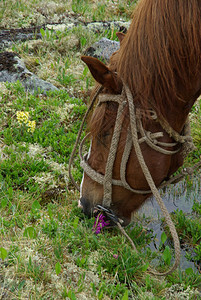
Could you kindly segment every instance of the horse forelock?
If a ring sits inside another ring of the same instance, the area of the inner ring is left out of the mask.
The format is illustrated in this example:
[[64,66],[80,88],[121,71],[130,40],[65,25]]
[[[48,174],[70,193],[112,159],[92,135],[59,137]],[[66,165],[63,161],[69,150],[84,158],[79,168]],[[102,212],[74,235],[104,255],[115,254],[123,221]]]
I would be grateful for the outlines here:
[[[165,117],[175,105],[176,101],[183,100],[187,89],[191,89],[194,82],[194,77],[200,72],[201,62],[201,0],[141,0],[134,11],[133,16],[133,20],[127,33],[122,42],[119,50],[111,58],[109,68],[117,73],[128,85],[134,97],[134,101],[145,109],[150,108],[150,101],[154,109]],[[103,128],[115,124],[116,112],[108,112],[106,103],[99,107],[95,112],[90,123],[90,128],[92,132],[92,136],[98,136]]]

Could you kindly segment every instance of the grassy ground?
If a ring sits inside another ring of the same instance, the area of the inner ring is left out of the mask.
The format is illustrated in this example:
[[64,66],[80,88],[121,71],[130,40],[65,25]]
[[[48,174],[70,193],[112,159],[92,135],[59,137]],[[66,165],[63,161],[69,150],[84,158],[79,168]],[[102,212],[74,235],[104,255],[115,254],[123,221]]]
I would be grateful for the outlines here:
[[[67,172],[69,158],[88,99],[88,90],[93,84],[90,74],[80,60],[81,53],[93,42],[100,39],[100,35],[86,31],[84,26],[67,31],[60,31],[56,34],[50,30],[42,33],[42,40],[17,43],[10,50],[18,52],[25,61],[28,68],[40,77],[54,84],[60,88],[59,92],[50,93],[46,96],[28,94],[20,84],[0,84],[0,260],[0,299],[168,299],[200,299],[198,294],[201,289],[201,275],[192,269],[178,270],[164,278],[157,278],[149,274],[148,265],[157,261],[157,268],[161,271],[168,269],[172,262],[173,252],[167,245],[168,232],[161,237],[161,254],[150,250],[149,244],[155,234],[139,223],[131,224],[126,230],[135,242],[140,254],[133,253],[129,244],[117,229],[106,230],[97,236],[92,230],[94,219],[86,219],[77,207],[78,194],[69,181]],[[63,1],[17,1],[7,0],[0,3],[0,27],[11,28],[25,27],[44,24],[48,21],[57,22],[66,21],[69,14],[86,21],[120,19],[128,20],[135,5],[134,1],[67,1],[66,5]],[[199,264],[201,260],[201,249],[200,245],[201,231],[200,217],[201,213],[201,204],[194,199],[193,213],[191,217],[178,210],[172,217],[183,243],[190,245],[192,250],[187,258]],[[186,165],[196,162],[201,154],[201,99],[193,108],[191,116],[192,134],[198,149],[186,160]],[[73,173],[78,183],[81,179],[82,173],[77,159]],[[101,34],[110,38],[115,36],[108,31]],[[187,185],[192,185],[189,177]]]

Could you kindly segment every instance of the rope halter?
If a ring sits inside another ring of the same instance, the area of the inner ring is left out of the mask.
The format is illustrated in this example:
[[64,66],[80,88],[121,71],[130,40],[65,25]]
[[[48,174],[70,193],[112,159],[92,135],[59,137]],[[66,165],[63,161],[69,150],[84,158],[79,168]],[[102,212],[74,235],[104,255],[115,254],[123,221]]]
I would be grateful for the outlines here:
[[[104,193],[102,206],[98,205],[98,209],[106,212],[116,223],[125,236],[129,239],[134,249],[136,249],[132,241],[127,235],[120,224],[121,221],[114,216],[112,211],[109,209],[112,201],[112,185],[116,185],[121,186],[135,193],[142,194],[146,194],[153,193],[160,207],[173,238],[175,251],[175,261],[171,269],[163,273],[158,273],[151,270],[151,274],[163,276],[171,273],[179,265],[180,259],[180,242],[174,225],[157,189],[147,166],[144,160],[140,145],[141,143],[146,142],[150,147],[159,152],[164,154],[171,155],[185,149],[185,155],[186,155],[195,148],[194,147],[190,133],[190,126],[188,121],[184,127],[183,135],[178,134],[162,117],[158,118],[156,114],[152,109],[150,113],[153,119],[158,121],[163,129],[176,141],[173,143],[167,143],[159,142],[157,139],[163,136],[163,132],[152,133],[144,130],[141,120],[141,110],[136,108],[135,109],[132,93],[126,84],[124,83],[121,95],[100,94],[102,86],[97,86],[93,97],[89,107],[83,119],[69,162],[69,176],[76,187],[79,191],[79,187],[75,181],[71,173],[71,167],[74,155],[81,136],[84,124],[89,113],[93,106],[98,95],[99,95],[99,101],[98,105],[105,102],[112,101],[118,103],[118,110],[108,157],[106,165],[105,175],[100,174],[90,167],[87,161],[87,154],[83,156],[82,151],[84,142],[88,138],[89,134],[81,141],[79,150],[81,162],[80,164],[86,174],[95,181],[103,185]],[[126,180],[126,167],[133,146],[139,163],[150,188],[148,191],[132,189]],[[115,160],[122,127],[124,108],[128,103],[130,123],[127,130],[127,135],[126,142],[120,166],[120,180],[112,179],[113,168]],[[167,150],[161,147],[173,147],[178,144],[182,145],[176,150]],[[166,186],[174,181],[176,176],[161,185],[160,187]],[[199,168],[201,163],[198,163],[194,168]],[[184,172],[183,176],[178,177],[178,179],[182,179],[186,173]],[[140,133],[141,138],[137,137]]]
[[[134,193],[141,194],[149,194],[153,192],[150,190],[141,190],[133,189],[128,183],[126,179],[126,173],[127,163],[134,143],[132,137],[132,127],[135,126],[137,131],[141,136],[138,140],[138,144],[145,142],[153,149],[161,153],[168,155],[174,154],[181,150],[180,146],[177,150],[167,150],[161,147],[173,147],[179,143],[183,143],[190,137],[181,136],[177,133],[168,125],[168,131],[177,138],[177,142],[171,143],[166,143],[160,142],[156,139],[163,137],[163,132],[152,133],[144,129],[142,125],[142,110],[134,107],[133,98],[129,89],[125,84],[120,95],[102,94],[99,95],[99,100],[98,105],[111,101],[118,103],[118,109],[112,138],[108,157],[105,170],[105,176],[97,172],[88,164],[87,159],[88,155],[83,155],[83,146],[90,133],[86,135],[80,144],[79,152],[81,161],[80,164],[84,171],[89,177],[103,186],[104,191],[103,202],[103,206],[108,208],[111,206],[112,196],[112,185],[116,185],[124,188]],[[124,111],[124,110],[128,102],[129,110],[130,124],[128,127],[126,141],[120,166],[120,180],[113,179],[112,174],[122,128]],[[158,120],[156,113],[152,109],[149,112],[153,120]],[[131,110],[133,110],[136,122],[133,126],[133,119]],[[167,183],[162,183],[160,187],[164,187]]]

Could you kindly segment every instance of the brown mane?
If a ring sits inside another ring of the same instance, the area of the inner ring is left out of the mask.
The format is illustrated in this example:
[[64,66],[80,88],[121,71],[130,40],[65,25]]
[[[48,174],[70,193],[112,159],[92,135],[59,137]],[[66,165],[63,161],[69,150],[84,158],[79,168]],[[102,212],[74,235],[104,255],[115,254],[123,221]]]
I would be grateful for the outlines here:
[[116,62],[117,72],[121,77],[129,86],[131,90],[136,96],[136,101],[139,101],[144,108],[148,105],[148,101],[155,102],[155,108],[164,115],[167,104],[173,106],[175,101],[179,99],[184,100],[182,95],[179,91],[178,84],[182,87],[188,86],[192,83],[192,78],[199,70],[201,62],[197,60],[201,52],[201,0],[141,0],[134,12],[132,23],[125,38],[122,42],[118,55],[118,62]]
[[[144,108],[148,108],[150,100],[156,111],[165,117],[174,107],[176,101],[185,101],[185,95],[181,93],[187,85],[190,90],[194,80],[200,71],[201,61],[201,0],[141,0],[134,11],[133,20],[125,37],[121,42],[120,50],[111,57],[109,68],[117,72],[122,79],[129,85],[134,97],[134,101]],[[91,121],[92,135],[97,135],[97,131],[106,122],[102,120],[105,113],[105,108],[103,107],[98,109]],[[107,119],[112,125],[112,118]]]

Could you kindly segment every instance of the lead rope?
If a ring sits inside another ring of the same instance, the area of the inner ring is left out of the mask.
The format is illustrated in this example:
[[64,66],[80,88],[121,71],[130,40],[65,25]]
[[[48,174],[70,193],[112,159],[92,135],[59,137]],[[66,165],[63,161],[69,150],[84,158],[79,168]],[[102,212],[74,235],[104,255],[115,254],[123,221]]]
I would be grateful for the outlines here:
[[[169,227],[173,239],[175,251],[175,260],[174,264],[171,269],[166,272],[160,273],[154,272],[156,271],[151,271],[152,274],[160,276],[164,276],[169,274],[177,268],[179,264],[180,260],[180,244],[177,232],[175,226],[172,221],[169,213],[165,206],[156,186],[154,182],[147,166],[144,160],[143,156],[138,140],[137,126],[136,117],[134,111],[135,111],[132,94],[131,93],[127,85],[125,85],[125,89],[128,101],[130,117],[130,123],[133,143],[138,160],[141,166],[143,172],[152,192],[156,199],[158,203],[163,214],[167,224]],[[120,229],[121,225],[119,222],[118,226]],[[123,227],[121,230],[122,231]]]
[[124,108],[126,104],[126,101],[122,101],[119,105],[116,120],[113,134],[109,153],[106,166],[104,179],[103,183],[104,191],[103,202],[103,206],[110,207],[112,198],[112,181],[113,167],[116,156],[116,154],[120,137],[122,125],[122,121],[121,119]]
[[[180,242],[175,227],[167,210],[162,200],[144,160],[141,150],[140,145],[142,141],[138,140],[137,120],[135,114],[135,108],[133,102],[133,98],[128,86],[124,85],[124,87],[128,101],[129,107],[131,132],[130,136],[134,146],[136,154],[146,179],[150,187],[151,191],[155,197],[160,207],[173,238],[175,251],[175,263],[169,271],[163,273],[159,273],[151,270],[149,270],[152,274],[160,276],[168,275],[174,270],[176,269],[179,264],[180,258]],[[119,107],[117,115],[117,121],[115,125],[113,137],[107,162],[105,176],[103,176],[88,166],[82,156],[82,147],[85,140],[88,135],[85,137],[80,146],[81,165],[87,173],[91,174],[94,180],[104,185],[104,193],[103,204],[107,207],[109,207],[112,199],[112,184],[118,184],[118,181],[112,179],[112,171],[121,130],[122,122],[120,121],[124,106],[124,102],[120,102],[119,96],[115,95],[115,101],[119,103]],[[92,96],[92,99],[89,107],[84,117],[79,130],[76,142],[73,149],[69,162],[69,175],[72,181],[78,190],[80,190],[71,173],[71,167],[76,149],[79,142],[85,121],[95,102],[96,98],[102,89],[103,88],[99,85]],[[189,170],[185,170],[180,174],[175,177],[171,178],[161,186],[164,186],[176,180],[180,180],[187,174],[192,173],[195,169],[200,167],[201,163],[199,163]],[[125,180],[125,167],[130,151],[130,145],[128,145],[125,155],[125,160],[121,167],[124,171],[122,174],[121,179],[126,188],[130,189]],[[124,236],[129,240],[134,250],[138,252],[132,240],[121,226],[121,220],[116,217],[115,222]],[[105,101],[103,98],[101,102],[108,102],[108,95],[104,95]],[[100,206],[99,210],[108,211],[108,210]],[[171,135],[172,136],[176,135],[175,134],[170,127]],[[190,139],[190,135],[185,140],[186,143]],[[114,94],[110,99],[114,102]],[[147,193],[147,191],[134,191],[135,192],[140,192]]]
[[74,147],[69,160],[69,164],[68,168],[69,172],[69,176],[72,182],[78,191],[80,191],[80,188],[74,179],[71,172],[71,168],[73,160],[77,147],[78,144],[80,140],[81,135],[83,130],[84,124],[87,118],[89,113],[93,106],[98,95],[103,88],[102,85],[98,85],[95,90],[93,96],[92,94],[92,99],[88,108],[85,114],[83,119],[79,130],[78,133],[76,141],[74,145]]

